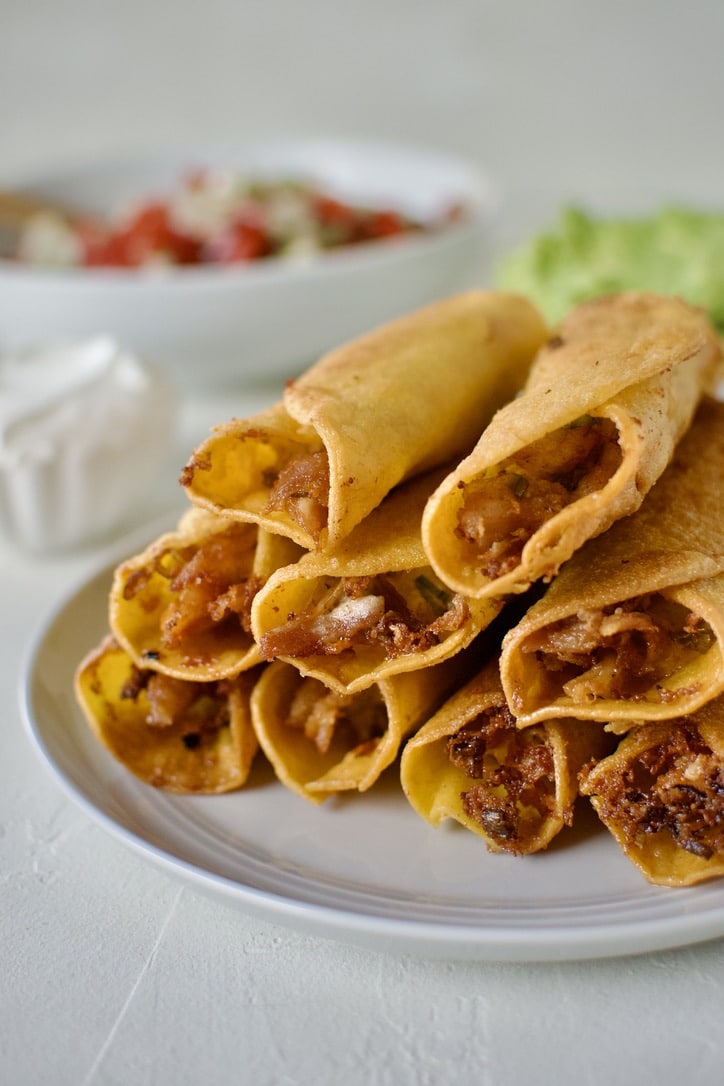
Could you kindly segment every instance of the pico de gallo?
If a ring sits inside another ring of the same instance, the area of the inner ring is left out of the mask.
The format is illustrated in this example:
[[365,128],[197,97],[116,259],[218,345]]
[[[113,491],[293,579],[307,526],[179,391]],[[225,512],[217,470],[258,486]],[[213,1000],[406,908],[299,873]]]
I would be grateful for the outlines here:
[[205,169],[184,176],[167,197],[148,199],[109,221],[81,217],[70,219],[52,212],[32,215],[20,237],[16,258],[26,263],[62,266],[135,268],[170,265],[174,266],[242,264],[274,257],[303,258],[324,251],[433,230],[464,216],[460,205],[450,206],[435,221],[421,222],[394,208],[358,206],[301,180],[248,181],[232,173]]

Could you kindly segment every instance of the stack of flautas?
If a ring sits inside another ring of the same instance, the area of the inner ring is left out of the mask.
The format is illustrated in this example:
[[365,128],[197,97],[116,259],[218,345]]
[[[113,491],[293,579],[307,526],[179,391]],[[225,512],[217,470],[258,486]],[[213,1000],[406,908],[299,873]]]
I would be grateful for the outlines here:
[[280,402],[254,417],[219,426],[195,451],[180,478],[191,505],[176,527],[117,568],[110,593],[110,634],[79,666],[75,689],[92,727],[113,754],[147,783],[171,790],[221,792],[244,786],[258,746],[283,784],[314,804],[338,793],[366,792],[398,758],[402,789],[413,808],[433,826],[449,818],[481,837],[490,850],[520,855],[543,850],[572,819],[577,797],[585,794],[624,851],[652,881],[681,885],[724,872],[724,539],[717,502],[724,491],[724,409],[708,398],[721,364],[719,342],[702,314],[678,300],[636,292],[583,304],[551,331],[526,299],[498,291],[474,291],[434,305],[337,349],[287,386]]
[[421,544],[420,525],[425,501],[444,473],[475,441],[496,411],[516,394],[549,330],[527,300],[507,293],[477,291],[454,297],[390,324],[331,353],[286,387],[283,400],[259,416],[220,427],[193,455],[181,478],[193,504],[174,529],[116,568],[110,595],[110,636],[82,662],[75,679],[78,698],[96,734],[119,760],[146,782],[180,792],[223,791],[241,787],[248,778],[252,746],[260,742],[283,783],[314,802],[340,791],[368,789],[397,755],[403,739],[432,713],[469,667],[469,647],[503,607],[500,600],[474,601],[446,588],[431,569]]
[[622,520],[574,555],[548,589],[504,639],[500,662],[503,688],[523,731],[564,715],[599,724],[609,733],[624,737],[614,752],[582,777],[582,790],[628,855],[655,883],[686,884],[721,873],[724,862],[724,716],[724,532],[720,503],[724,490],[724,405],[704,401],[666,472],[634,516]]

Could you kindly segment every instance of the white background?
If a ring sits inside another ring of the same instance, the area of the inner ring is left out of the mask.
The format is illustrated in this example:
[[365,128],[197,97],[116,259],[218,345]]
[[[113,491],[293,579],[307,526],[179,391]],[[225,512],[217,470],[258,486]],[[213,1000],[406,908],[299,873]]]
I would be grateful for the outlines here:
[[[94,563],[92,554],[41,562],[0,548],[0,676],[3,708],[0,745],[0,1080],[14,1086],[96,1086],[336,1083],[425,1084],[471,1081],[479,1084],[588,1083],[721,1081],[724,943],[590,964],[515,965],[433,962],[343,947],[254,921],[179,885],[109,839],[62,796],[40,767],[22,732],[14,691],[25,643],[41,615],[65,585]],[[143,148],[190,146],[280,133],[378,136],[441,147],[473,158],[499,181],[505,198],[497,245],[503,248],[571,199],[599,207],[651,209],[671,199],[723,207],[724,143],[724,4],[610,0],[606,3],[373,0],[246,0],[0,0],[0,175],[9,180],[48,165]]]
[[723,9],[719,3],[609,0],[604,4],[563,0],[492,3],[481,0],[451,0],[441,5],[413,0],[309,0],[301,5],[289,0],[187,0],[185,4],[140,0],[3,0],[0,4],[0,163],[10,171],[115,152],[281,133],[347,133],[426,143],[470,155],[498,177],[517,210],[540,193],[547,201],[574,198],[592,202],[687,198],[718,203],[724,154],[721,129]]

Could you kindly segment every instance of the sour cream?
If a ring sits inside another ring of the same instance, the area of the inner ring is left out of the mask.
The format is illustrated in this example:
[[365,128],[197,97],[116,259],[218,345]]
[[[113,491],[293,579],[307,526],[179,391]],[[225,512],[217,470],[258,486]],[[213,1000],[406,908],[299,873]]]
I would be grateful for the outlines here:
[[118,526],[158,478],[172,448],[175,413],[174,397],[165,382],[146,365],[107,336],[0,354],[0,525],[12,539],[34,551],[71,547],[107,533]]

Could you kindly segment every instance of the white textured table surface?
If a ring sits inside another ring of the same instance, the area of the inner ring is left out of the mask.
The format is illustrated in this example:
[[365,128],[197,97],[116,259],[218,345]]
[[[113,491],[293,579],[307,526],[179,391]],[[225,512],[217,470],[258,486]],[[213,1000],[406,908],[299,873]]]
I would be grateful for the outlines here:
[[[39,561],[0,543],[0,698],[4,707],[0,745],[0,1081],[11,1086],[155,1086],[336,1083],[406,1086],[469,1081],[483,1084],[580,1083],[721,1083],[724,940],[656,954],[587,963],[509,964],[432,961],[347,947],[257,921],[170,878],[113,840],[65,797],[41,765],[22,729],[16,689],[28,639],[55,599],[102,560],[102,550]],[[507,198],[498,241],[500,247],[541,221],[564,199],[643,208],[674,197],[721,204],[724,7],[719,4],[528,2],[507,5],[465,0],[430,6],[407,0],[369,0],[365,5],[319,0],[240,4],[227,0],[109,4],[0,1],[0,168],[9,175],[47,163],[115,151],[276,131],[343,132],[424,142],[472,155],[501,180]],[[233,411],[213,402],[188,405],[179,463],[192,440]],[[170,481],[158,495],[162,507],[177,500]]]

